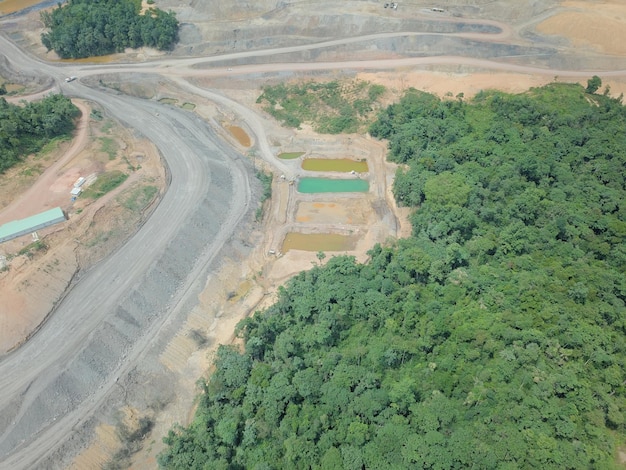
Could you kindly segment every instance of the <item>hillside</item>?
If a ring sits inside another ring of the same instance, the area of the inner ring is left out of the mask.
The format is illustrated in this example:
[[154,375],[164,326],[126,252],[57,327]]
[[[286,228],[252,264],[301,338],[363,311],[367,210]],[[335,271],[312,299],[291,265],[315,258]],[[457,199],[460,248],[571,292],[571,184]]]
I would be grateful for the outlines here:
[[625,181],[626,148],[619,138],[626,116],[621,100],[588,93],[581,86],[554,84],[522,94],[484,93],[467,103],[462,96],[445,100],[413,90],[381,114],[371,133],[390,140],[390,157],[409,166],[398,175],[395,194],[403,203],[420,206],[413,216],[414,236],[393,246],[373,248],[370,261],[363,265],[340,256],[291,280],[274,306],[243,322],[239,327],[246,351],[223,346],[218,353],[215,372],[204,388],[192,426],[174,429],[166,439],[169,449],[159,457],[163,468],[469,468],[614,468],[616,448],[624,444],[625,366],[626,232]]

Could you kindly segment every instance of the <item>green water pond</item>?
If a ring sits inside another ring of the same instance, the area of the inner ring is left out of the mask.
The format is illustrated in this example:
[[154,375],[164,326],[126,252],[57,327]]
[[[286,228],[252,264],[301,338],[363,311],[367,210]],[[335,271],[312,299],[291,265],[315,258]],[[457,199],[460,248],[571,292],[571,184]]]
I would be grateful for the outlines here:
[[346,172],[352,172],[352,171],[360,173],[368,172],[368,165],[366,161],[358,161],[346,158],[342,159],[307,158],[302,161],[302,169],[310,171],[323,171]]
[[278,153],[278,158],[283,159],[294,159],[298,158],[306,152],[284,152],[279,154]]
[[355,179],[341,179],[319,178],[312,177],[310,178],[303,178],[299,180],[297,190],[302,193],[319,193],[342,192],[367,192],[369,189],[369,183],[367,180]]

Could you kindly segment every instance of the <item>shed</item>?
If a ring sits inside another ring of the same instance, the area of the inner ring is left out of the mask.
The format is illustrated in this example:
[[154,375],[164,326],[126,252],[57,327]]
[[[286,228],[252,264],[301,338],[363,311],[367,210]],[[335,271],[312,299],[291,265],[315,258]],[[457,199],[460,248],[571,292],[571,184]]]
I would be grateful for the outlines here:
[[61,208],[58,207],[23,219],[12,221],[0,226],[0,243],[34,232],[38,230],[67,220],[65,215]]

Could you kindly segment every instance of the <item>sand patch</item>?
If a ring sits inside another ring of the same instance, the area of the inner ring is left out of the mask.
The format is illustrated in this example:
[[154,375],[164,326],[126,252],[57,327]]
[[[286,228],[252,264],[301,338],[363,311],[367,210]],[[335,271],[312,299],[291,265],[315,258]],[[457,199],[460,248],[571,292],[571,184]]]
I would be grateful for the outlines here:
[[325,203],[317,202],[302,202],[298,204],[296,215],[296,222],[307,222],[313,224],[338,224],[361,225],[367,223],[371,210],[369,202],[363,199],[352,199],[340,204],[329,202]]
[[[358,79],[384,85],[389,89],[401,92],[413,88],[431,93],[440,97],[455,97],[461,93],[466,98],[470,98],[481,91],[495,89],[512,93],[521,93],[532,87],[538,87],[554,81],[554,77],[541,76],[513,73],[491,73],[487,72],[479,73],[430,72],[424,71],[398,70],[386,72],[364,72],[356,74]],[[398,97],[397,93],[393,93],[394,101]]]
[[4,15],[20,11],[37,4],[41,2],[41,0],[4,0],[0,2],[0,14]]
[[626,55],[626,3],[622,1],[616,1],[592,2],[583,2],[579,1],[565,2],[561,5],[570,10],[554,15],[537,25],[537,30],[544,34],[563,36],[572,42],[576,47],[588,47],[607,54],[616,55]]

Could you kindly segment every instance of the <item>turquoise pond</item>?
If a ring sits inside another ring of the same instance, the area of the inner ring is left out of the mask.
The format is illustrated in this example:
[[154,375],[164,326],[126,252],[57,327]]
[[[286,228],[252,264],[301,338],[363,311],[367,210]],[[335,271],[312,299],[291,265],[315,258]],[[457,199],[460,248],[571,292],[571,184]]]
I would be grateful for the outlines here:
[[297,190],[302,193],[318,193],[341,192],[367,192],[369,189],[369,183],[367,180],[355,179],[341,179],[319,178],[310,177],[312,178],[303,178],[299,180]]

